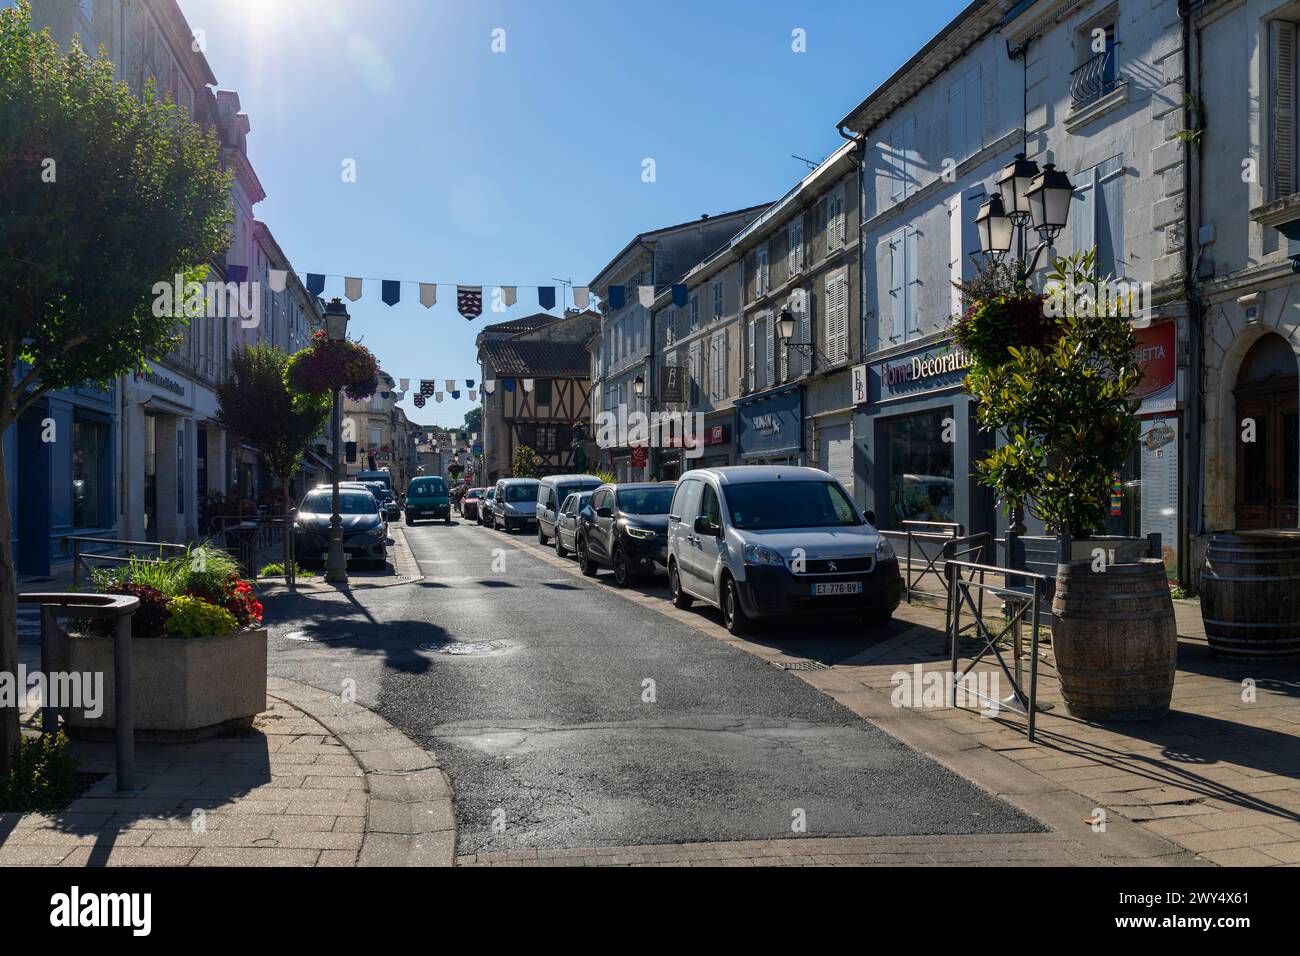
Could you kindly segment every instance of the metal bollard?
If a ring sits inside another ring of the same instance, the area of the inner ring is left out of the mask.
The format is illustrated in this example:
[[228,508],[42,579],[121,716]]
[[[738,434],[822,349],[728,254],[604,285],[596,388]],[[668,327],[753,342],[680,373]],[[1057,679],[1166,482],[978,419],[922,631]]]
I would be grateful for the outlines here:
[[130,614],[116,618],[114,646],[115,704],[116,719],[115,740],[118,791],[134,790],[134,735],[133,731],[132,684],[133,679]]

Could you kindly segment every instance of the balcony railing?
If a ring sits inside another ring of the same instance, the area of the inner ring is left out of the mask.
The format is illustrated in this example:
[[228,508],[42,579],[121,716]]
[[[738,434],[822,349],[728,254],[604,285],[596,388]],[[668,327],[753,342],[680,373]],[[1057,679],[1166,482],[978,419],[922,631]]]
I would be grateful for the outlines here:
[[1104,52],[1095,54],[1072,72],[1070,84],[1072,101],[1072,108],[1077,109],[1088,105],[1103,97],[1115,89],[1118,81],[1117,68],[1117,55],[1119,42],[1110,44]]

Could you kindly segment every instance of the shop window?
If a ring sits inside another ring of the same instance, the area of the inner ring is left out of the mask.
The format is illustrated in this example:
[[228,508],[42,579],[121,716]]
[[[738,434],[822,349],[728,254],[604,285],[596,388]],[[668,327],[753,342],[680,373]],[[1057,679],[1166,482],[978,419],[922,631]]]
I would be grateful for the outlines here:
[[100,479],[107,442],[107,426],[101,423],[78,420],[73,424],[73,451],[72,474],[73,500],[73,525],[79,528],[100,526]]
[[953,416],[950,408],[932,412],[895,418],[888,422],[890,461],[890,495],[896,528],[901,526],[901,521],[914,520],[951,522],[955,520],[955,490],[953,444],[943,440],[944,420]]

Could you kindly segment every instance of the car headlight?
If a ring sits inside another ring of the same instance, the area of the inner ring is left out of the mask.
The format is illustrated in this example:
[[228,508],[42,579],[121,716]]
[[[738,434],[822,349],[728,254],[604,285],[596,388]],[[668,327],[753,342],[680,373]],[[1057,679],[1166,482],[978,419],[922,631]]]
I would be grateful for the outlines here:
[[626,526],[626,530],[629,536],[638,539],[650,539],[654,538],[656,534],[654,530],[640,528],[632,526]]
[[766,546],[758,544],[749,544],[744,547],[744,564],[751,565],[784,566],[785,562],[781,554]]
[[369,537],[382,538],[385,533],[383,527],[377,527],[368,531],[367,534]]
[[876,548],[876,561],[888,561],[896,559],[896,552],[891,542],[882,535],[878,538],[878,542]]

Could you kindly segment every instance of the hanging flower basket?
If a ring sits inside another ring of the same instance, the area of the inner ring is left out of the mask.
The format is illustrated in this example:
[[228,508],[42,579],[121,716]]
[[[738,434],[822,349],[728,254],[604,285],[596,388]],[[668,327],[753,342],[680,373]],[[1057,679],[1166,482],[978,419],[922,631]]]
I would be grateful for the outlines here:
[[999,366],[1010,359],[1009,347],[1048,348],[1059,334],[1059,325],[1045,313],[1045,296],[1025,290],[1017,290],[1003,294],[997,294],[976,300],[964,311],[955,324],[953,338],[958,345],[967,351],[976,362],[984,366]]
[[333,392],[342,389],[350,400],[361,401],[372,396],[379,386],[379,366],[373,354],[363,345],[350,341],[330,341],[322,330],[313,334],[311,345],[290,358],[289,373],[290,384],[302,391],[313,393]]

